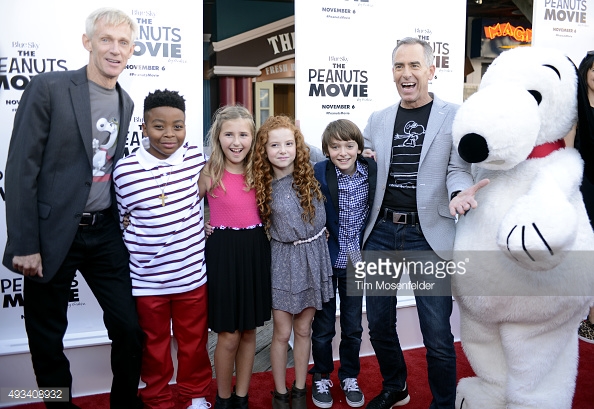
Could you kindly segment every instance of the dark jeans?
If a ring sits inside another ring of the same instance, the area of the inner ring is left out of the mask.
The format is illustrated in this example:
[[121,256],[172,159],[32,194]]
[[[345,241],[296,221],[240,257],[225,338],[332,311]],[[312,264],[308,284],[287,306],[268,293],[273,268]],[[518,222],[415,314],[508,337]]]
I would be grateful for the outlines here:
[[[340,365],[338,376],[341,381],[347,378],[357,378],[360,371],[360,365],[359,356],[362,333],[361,321],[362,317],[362,296],[347,296],[347,280],[346,269],[334,269],[332,278],[335,295],[337,288],[340,299],[340,320],[341,340],[339,348]],[[335,335],[336,297],[323,304],[322,310],[316,311],[312,326],[312,352],[314,364],[309,373],[331,373],[334,368],[332,345],[332,341]]]
[[[25,280],[24,291],[25,302],[24,306],[25,320],[33,366],[39,387],[72,387],[72,377],[69,362],[63,351],[63,338],[68,325],[67,312],[71,286],[76,270],[79,270],[103,309],[103,319],[112,343],[111,362],[113,377],[110,400],[110,408],[127,409],[139,407],[140,402],[137,396],[140,373],[143,333],[139,325],[132,293],[127,250],[123,242],[118,223],[111,217],[107,217],[94,226],[80,227],[65,260],[55,276],[47,283],[40,283],[29,279]],[[70,403],[45,403],[48,408],[61,408],[70,407]]]
[[[415,294],[416,305],[424,344],[427,350],[428,379],[433,398],[429,409],[446,408],[454,408],[456,387],[456,357],[450,325],[450,316],[452,312],[452,296],[419,296]],[[395,293],[394,296],[366,296],[366,309],[369,328],[370,339],[378,361],[383,379],[383,389],[395,391],[404,389],[407,376],[407,370],[396,330],[396,309],[397,299]],[[402,225],[379,219],[365,245],[365,251],[375,250],[426,251],[432,250],[425,239],[420,225]],[[420,276],[410,275],[411,282],[420,281],[439,281],[431,276]],[[436,284],[442,285],[449,277]]]

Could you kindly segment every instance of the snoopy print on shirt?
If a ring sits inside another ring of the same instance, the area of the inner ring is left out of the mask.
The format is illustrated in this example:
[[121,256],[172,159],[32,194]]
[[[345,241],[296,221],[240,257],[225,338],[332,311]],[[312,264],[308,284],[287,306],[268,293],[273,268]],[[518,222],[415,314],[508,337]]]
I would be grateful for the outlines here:
[[100,132],[101,136],[105,136],[106,131],[108,134],[103,141],[94,138],[92,142],[93,150],[93,178],[100,178],[106,175],[106,166],[110,161],[114,153],[112,148],[114,147],[117,141],[117,137],[119,128],[119,124],[115,118],[108,120],[104,118],[100,118],[96,124],[96,129]]

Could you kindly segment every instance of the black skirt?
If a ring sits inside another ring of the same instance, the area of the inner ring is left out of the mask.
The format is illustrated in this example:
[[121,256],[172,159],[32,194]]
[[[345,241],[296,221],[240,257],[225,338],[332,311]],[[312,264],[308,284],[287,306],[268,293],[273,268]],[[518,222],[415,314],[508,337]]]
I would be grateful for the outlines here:
[[270,267],[271,261],[270,244],[263,227],[259,227],[252,229],[235,230],[231,229],[215,229],[206,242],[205,250],[208,281],[208,317],[209,327],[215,332],[230,332],[252,330],[271,318],[271,284]]

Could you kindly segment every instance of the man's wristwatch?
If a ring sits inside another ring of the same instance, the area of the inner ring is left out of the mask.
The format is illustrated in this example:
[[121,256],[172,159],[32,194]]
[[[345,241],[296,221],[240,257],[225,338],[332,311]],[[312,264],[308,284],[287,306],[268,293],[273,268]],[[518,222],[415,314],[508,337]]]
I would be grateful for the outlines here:
[[452,193],[450,199],[450,201],[454,199],[453,198],[457,196],[461,191],[462,190],[458,190],[453,192]]

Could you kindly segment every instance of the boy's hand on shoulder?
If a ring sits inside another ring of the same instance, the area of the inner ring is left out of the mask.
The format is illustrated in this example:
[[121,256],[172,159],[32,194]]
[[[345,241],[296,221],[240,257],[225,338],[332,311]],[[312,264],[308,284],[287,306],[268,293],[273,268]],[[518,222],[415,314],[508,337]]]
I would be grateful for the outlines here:
[[365,148],[361,153],[363,157],[373,158],[371,159],[376,160],[376,152],[369,148]]

